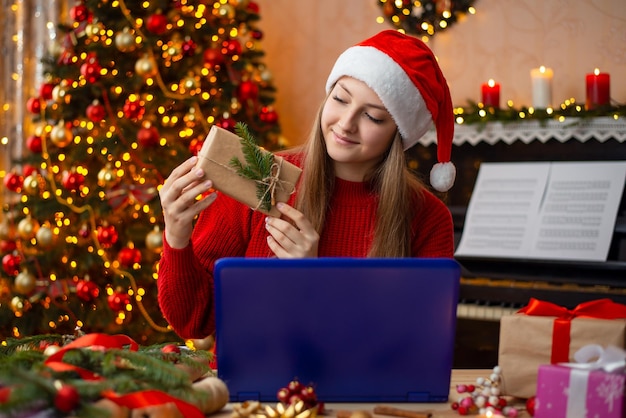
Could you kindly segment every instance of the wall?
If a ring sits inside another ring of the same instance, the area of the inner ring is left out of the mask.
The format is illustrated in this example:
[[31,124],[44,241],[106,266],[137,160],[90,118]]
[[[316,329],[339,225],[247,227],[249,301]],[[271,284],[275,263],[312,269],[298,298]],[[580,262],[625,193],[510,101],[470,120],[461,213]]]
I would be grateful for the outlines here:
[[[467,105],[467,100],[480,101],[480,84],[493,77],[502,85],[501,102],[511,99],[516,107],[531,104],[530,69],[543,65],[554,69],[553,102],[560,103],[571,97],[582,103],[585,99],[585,75],[597,67],[611,74],[611,96],[614,101],[626,104],[626,1],[620,0],[476,0],[477,13],[434,37],[431,43],[449,83],[455,106]],[[378,24],[375,19],[382,14],[376,0],[256,0],[260,7],[261,18],[260,27],[265,33],[262,45],[266,53],[265,61],[273,74],[277,90],[277,105],[286,142],[296,144],[304,141],[322,97],[325,79],[338,54],[353,44],[391,26],[387,23]]]

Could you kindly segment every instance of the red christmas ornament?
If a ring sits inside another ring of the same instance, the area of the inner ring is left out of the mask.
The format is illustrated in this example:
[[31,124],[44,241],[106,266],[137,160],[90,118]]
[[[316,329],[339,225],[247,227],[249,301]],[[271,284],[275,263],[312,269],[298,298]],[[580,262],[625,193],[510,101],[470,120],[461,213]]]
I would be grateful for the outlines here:
[[182,52],[184,56],[193,56],[195,53],[197,46],[197,45],[194,41],[190,39],[187,39],[183,42],[182,47]]
[[97,228],[97,238],[100,243],[103,247],[107,248],[115,244],[119,238],[118,233],[114,225],[102,225]]
[[242,51],[242,47],[239,41],[235,39],[228,39],[230,40],[223,41],[222,44],[222,51],[221,49],[222,54],[229,56],[241,55]]
[[7,386],[0,388],[0,404],[2,404],[8,401],[11,395],[11,387]]
[[4,184],[8,190],[19,193],[21,191],[23,184],[23,177],[15,172],[10,172],[5,175],[4,180]]
[[64,413],[68,413],[75,409],[78,406],[80,398],[79,393],[74,386],[64,384],[58,391],[54,399],[54,404],[56,408],[60,411]]
[[22,169],[22,174],[24,178],[36,173],[37,172],[37,168],[29,164],[25,164]]
[[27,100],[26,107],[29,112],[33,114],[39,114],[41,110],[41,101],[39,97],[32,97]]
[[131,119],[137,120],[142,118],[145,113],[145,109],[143,105],[137,100],[132,101],[127,99],[123,107],[123,111],[126,118]]
[[181,352],[180,347],[174,344],[167,344],[161,348],[161,351],[164,353],[173,353],[178,354]]
[[39,155],[42,151],[42,138],[36,135],[32,135],[27,138],[26,144],[29,150],[34,153]]
[[195,138],[190,142],[189,149],[190,153],[193,155],[198,155],[198,154],[201,149],[204,142],[204,138]]
[[526,404],[526,409],[528,413],[532,416],[534,416],[535,412],[536,397],[535,396],[531,396],[531,397],[527,399]]
[[100,290],[98,287],[93,281],[87,280],[80,280],[76,286],[76,293],[77,297],[86,302],[91,302],[99,297]]
[[259,6],[256,2],[252,1],[250,1],[247,6],[248,11],[253,12],[251,13],[259,14],[259,10],[260,10]]
[[141,251],[139,249],[132,247],[123,247],[118,254],[118,260],[122,266],[129,268],[133,266],[133,265],[137,263],[141,263],[142,257]]
[[117,312],[121,311],[125,309],[126,305],[130,304],[130,298],[128,294],[124,292],[120,292],[116,291],[109,295],[107,299],[108,304],[111,309],[112,310]]
[[99,64],[94,58],[90,58],[88,61],[82,64],[80,69],[81,75],[85,78],[87,82],[92,83],[96,82],[100,78],[101,74],[101,70],[102,68]]
[[15,240],[7,239],[2,239],[4,240],[0,240],[0,252],[3,253],[9,253],[15,251],[17,247],[16,241]]
[[213,67],[218,65],[222,65],[225,61],[225,57],[221,50],[216,48],[206,48],[203,54],[204,61],[208,66]]
[[160,35],[166,32],[167,28],[168,20],[166,16],[161,13],[158,13],[151,15],[147,18],[146,23],[146,27],[148,31],[156,35]]
[[55,85],[56,84],[48,83],[42,83],[39,88],[39,94],[42,99],[47,100],[51,100],[52,98],[52,93],[54,89]]
[[278,115],[276,111],[269,107],[263,107],[259,115],[260,120],[265,123],[272,124],[276,124],[278,120]]
[[86,111],[86,115],[92,122],[97,123],[103,120],[106,116],[106,111],[103,105],[98,102],[99,101],[94,101],[92,104],[88,105]]
[[160,140],[160,134],[158,130],[153,126],[145,126],[138,130],[137,139],[140,144],[145,147],[153,147],[159,144]]
[[250,32],[252,38],[256,40],[260,40],[262,39],[264,35],[263,32],[257,29],[255,29]]
[[242,81],[238,87],[238,93],[237,91],[238,98],[241,102],[245,102],[249,100],[256,101],[258,97],[259,89],[258,85],[252,81]]
[[76,22],[83,22],[89,19],[89,12],[88,8],[84,5],[80,4],[75,6],[70,9],[70,17]]
[[65,189],[71,192],[75,192],[79,191],[82,186],[84,185],[85,179],[84,175],[81,174],[74,171],[69,172],[65,172],[62,179],[62,184]]
[[2,261],[2,265],[4,270],[8,275],[13,276],[17,276],[19,273],[19,269],[21,261],[21,257],[15,253],[11,253],[3,256]]

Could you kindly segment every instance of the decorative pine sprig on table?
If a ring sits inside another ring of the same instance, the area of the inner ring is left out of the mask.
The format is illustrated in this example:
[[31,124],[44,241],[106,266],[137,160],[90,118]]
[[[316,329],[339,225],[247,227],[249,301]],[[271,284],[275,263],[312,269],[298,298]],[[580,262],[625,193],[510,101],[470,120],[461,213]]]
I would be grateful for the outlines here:
[[274,155],[269,152],[263,152],[256,142],[245,123],[239,122],[235,126],[235,133],[239,136],[246,165],[243,164],[237,157],[233,157],[228,164],[236,170],[238,175],[248,179],[255,180],[257,185],[256,187],[257,191],[256,195],[259,202],[259,207],[267,211],[271,210],[272,202],[272,198],[271,194],[268,190],[270,186],[268,180],[272,175],[274,160]]

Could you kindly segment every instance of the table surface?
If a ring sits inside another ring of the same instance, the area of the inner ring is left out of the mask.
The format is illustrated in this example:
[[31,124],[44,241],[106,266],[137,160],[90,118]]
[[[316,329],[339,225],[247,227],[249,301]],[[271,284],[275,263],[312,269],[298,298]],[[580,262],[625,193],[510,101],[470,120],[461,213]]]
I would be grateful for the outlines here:
[[[452,410],[450,404],[461,396],[456,391],[457,384],[474,384],[479,377],[487,377],[491,374],[491,370],[459,369],[452,370],[449,402],[445,403],[386,403],[383,405],[393,407],[408,411],[430,413],[432,418],[447,417],[461,417],[456,411]],[[325,410],[324,417],[337,417],[338,413],[343,418],[349,418],[352,412],[361,411],[367,412],[374,418],[390,418],[386,415],[379,415],[373,413],[374,408],[380,404],[356,403],[331,403],[325,405]],[[211,416],[215,417],[231,418],[235,404],[228,404],[220,411]],[[519,418],[528,418],[531,416],[525,411],[524,403],[521,401],[514,405],[520,410]],[[479,417],[476,414],[470,416]],[[274,405],[269,404],[272,408]]]

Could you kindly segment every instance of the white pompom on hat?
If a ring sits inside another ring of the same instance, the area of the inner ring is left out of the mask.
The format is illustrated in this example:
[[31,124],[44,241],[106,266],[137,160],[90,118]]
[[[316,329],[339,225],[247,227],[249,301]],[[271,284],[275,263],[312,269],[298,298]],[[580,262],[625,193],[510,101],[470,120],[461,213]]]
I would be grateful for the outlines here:
[[454,117],[451,97],[448,86],[434,55],[428,46],[418,39],[393,30],[386,30],[346,50],[338,57],[325,85],[328,93],[342,76],[349,76],[364,82],[375,91],[397,124],[405,150],[415,145],[434,123],[437,135],[437,161],[430,174],[430,183],[436,190],[444,192],[450,189],[454,183],[456,170],[450,159],[454,132]]

